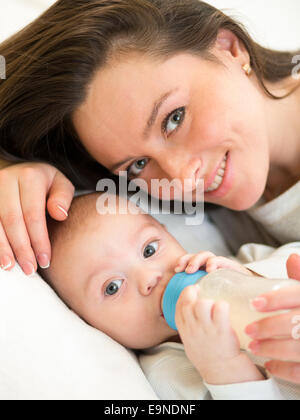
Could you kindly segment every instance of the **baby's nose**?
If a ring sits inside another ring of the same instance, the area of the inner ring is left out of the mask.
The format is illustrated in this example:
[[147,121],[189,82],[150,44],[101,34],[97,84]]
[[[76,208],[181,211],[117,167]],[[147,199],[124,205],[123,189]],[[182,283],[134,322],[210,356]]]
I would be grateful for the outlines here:
[[142,294],[147,295],[151,293],[154,287],[155,288],[162,280],[163,276],[162,272],[148,272],[143,275],[142,275],[139,283],[140,285],[140,289]]

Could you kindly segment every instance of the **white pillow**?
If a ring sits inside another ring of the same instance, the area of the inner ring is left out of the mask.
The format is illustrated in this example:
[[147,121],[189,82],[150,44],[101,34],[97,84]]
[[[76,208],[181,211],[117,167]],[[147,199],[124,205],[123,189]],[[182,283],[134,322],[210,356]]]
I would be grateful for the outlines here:
[[104,334],[90,327],[65,306],[47,284],[37,274],[29,278],[22,271],[18,265],[10,272],[0,271],[0,400],[31,399],[37,400],[78,399],[136,399],[141,400],[158,399],[145,377],[133,352],[127,350]]

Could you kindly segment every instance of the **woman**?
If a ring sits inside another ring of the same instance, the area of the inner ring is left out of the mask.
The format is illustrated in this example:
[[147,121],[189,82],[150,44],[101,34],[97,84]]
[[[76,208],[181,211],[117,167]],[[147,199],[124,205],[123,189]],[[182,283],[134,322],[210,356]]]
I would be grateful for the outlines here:
[[[14,255],[27,275],[38,269],[36,259],[41,267],[47,266],[52,256],[45,221],[45,207],[56,220],[65,220],[73,197],[74,187],[94,188],[98,178],[126,170],[130,178],[143,178],[150,185],[151,179],[190,179],[194,190],[199,177],[205,180],[205,201],[237,211],[249,210],[261,199],[270,204],[299,182],[300,134],[300,92],[292,61],[297,53],[277,52],[261,47],[253,41],[242,26],[208,4],[195,0],[60,0],[37,20],[1,45],[0,52],[7,60],[7,80],[0,84],[0,141],[2,158],[11,165],[0,171],[0,240],[1,246],[0,261],[3,268],[10,269],[14,264]],[[300,383],[300,377],[295,374],[300,351],[294,352],[284,343],[271,341],[272,349],[277,348],[277,359],[294,361],[288,364],[276,362],[270,371]],[[277,305],[286,308],[300,306],[300,296],[283,296],[277,291]],[[300,238],[300,224],[284,240],[280,231],[276,240],[287,243]],[[271,323],[262,330],[263,344],[275,334]],[[300,276],[299,261],[293,257],[289,263],[294,275]],[[227,156],[226,168],[214,177]],[[281,333],[290,334],[288,324]]]

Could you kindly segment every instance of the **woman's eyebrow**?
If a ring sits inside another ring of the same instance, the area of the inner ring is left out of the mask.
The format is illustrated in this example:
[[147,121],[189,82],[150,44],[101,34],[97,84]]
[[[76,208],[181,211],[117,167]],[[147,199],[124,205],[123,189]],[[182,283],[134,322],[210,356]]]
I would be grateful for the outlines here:
[[[142,135],[143,140],[146,141],[149,135],[151,129],[155,123],[158,113],[160,108],[163,104],[172,94],[176,92],[179,88],[175,88],[165,93],[154,103],[151,114],[147,122]],[[135,158],[133,157],[127,157],[127,158],[119,162],[118,162],[111,167],[109,169],[110,172],[113,172],[121,166]]]
[[113,165],[113,166],[107,169],[111,172],[113,172],[121,166],[130,161],[133,159],[136,159],[133,157],[127,157],[127,158]]
[[168,98],[170,96],[178,90],[178,88],[175,88],[165,93],[154,103],[152,111],[143,132],[143,140],[147,140],[148,137],[151,129],[153,126],[155,122],[160,108],[163,104]]

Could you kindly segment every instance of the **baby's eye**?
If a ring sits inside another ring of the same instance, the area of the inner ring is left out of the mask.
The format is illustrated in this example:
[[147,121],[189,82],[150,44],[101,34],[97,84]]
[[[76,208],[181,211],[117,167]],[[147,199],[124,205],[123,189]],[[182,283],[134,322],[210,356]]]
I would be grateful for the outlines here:
[[144,250],[144,257],[147,258],[152,257],[150,256],[154,255],[158,248],[158,241],[154,241],[147,245]]
[[123,282],[123,280],[115,280],[111,282],[110,282],[108,286],[106,287],[105,291],[105,295],[112,295],[116,294],[119,290]]
[[141,159],[136,161],[127,168],[127,170],[129,178],[135,177],[141,174],[141,173],[145,168],[147,165],[149,161],[149,159],[145,158]]

